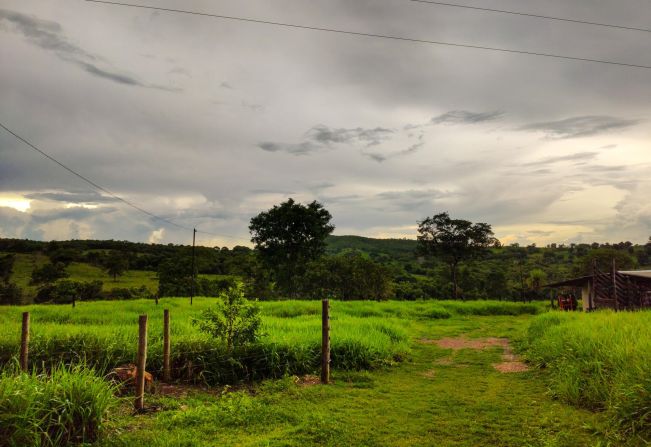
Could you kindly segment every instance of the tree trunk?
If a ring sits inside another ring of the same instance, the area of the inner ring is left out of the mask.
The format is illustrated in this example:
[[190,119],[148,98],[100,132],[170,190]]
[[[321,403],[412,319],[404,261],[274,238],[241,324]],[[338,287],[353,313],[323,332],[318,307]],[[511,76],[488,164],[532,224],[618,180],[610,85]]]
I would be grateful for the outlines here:
[[456,300],[458,299],[457,275],[456,273],[457,267],[458,262],[455,262],[451,264],[451,275],[453,291],[453,299]]

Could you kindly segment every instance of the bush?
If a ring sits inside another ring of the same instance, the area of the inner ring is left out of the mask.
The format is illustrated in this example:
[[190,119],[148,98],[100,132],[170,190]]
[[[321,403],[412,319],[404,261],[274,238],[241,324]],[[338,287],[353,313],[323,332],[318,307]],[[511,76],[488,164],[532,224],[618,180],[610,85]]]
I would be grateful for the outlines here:
[[7,371],[0,375],[0,444],[4,446],[64,446],[97,441],[102,433],[109,411],[115,404],[114,389],[91,370],[81,367],[68,368],[56,367],[49,376],[22,373],[14,375]]
[[64,304],[82,300],[95,300],[101,298],[101,294],[103,283],[98,280],[86,282],[73,281],[69,280],[63,280],[53,284],[47,284],[38,289],[37,295],[34,300],[35,303],[44,303],[49,302],[57,304]]
[[201,319],[195,321],[202,331],[225,342],[229,353],[233,349],[256,341],[262,321],[259,308],[244,297],[243,288],[240,284],[230,288],[220,296],[223,302],[217,304],[215,309],[209,308],[202,313]]

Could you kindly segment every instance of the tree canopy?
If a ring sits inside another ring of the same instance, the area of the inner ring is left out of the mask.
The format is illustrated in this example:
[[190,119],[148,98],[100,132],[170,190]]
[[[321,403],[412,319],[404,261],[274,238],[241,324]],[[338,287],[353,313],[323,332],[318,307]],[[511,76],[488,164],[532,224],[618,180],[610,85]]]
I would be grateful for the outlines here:
[[450,269],[452,288],[452,295],[456,300],[458,293],[457,268],[462,261],[475,257],[488,247],[500,243],[493,235],[491,225],[484,223],[473,223],[469,221],[460,219],[452,219],[447,212],[443,212],[424,219],[418,224],[418,234],[419,252],[426,256],[434,256],[444,260]]
[[295,279],[303,274],[308,263],[319,258],[324,254],[326,246],[326,238],[335,228],[330,222],[332,216],[321,204],[315,201],[305,205],[296,202],[291,198],[281,204],[259,214],[251,219],[249,229],[252,236],[251,240],[255,245],[261,260],[274,274],[274,279],[279,290],[291,296],[295,296],[297,292],[297,285]]

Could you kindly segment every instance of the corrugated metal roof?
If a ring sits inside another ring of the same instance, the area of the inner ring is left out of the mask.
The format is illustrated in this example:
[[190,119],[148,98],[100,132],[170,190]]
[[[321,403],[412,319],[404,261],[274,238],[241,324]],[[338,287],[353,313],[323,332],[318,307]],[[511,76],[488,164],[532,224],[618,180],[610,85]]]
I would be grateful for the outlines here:
[[619,271],[619,273],[627,275],[632,276],[647,278],[651,279],[651,270],[637,270],[633,271]]
[[[583,276],[545,285],[543,287],[547,288],[560,287],[582,287],[588,283],[592,280],[592,275]],[[651,279],[651,270],[634,270],[630,271],[617,271],[624,275],[638,277],[642,278]]]
[[559,282],[548,284],[543,286],[544,288],[563,287],[570,287],[568,286],[577,287],[582,287],[588,283],[592,280],[592,275],[588,275],[590,276],[585,276],[574,278]]

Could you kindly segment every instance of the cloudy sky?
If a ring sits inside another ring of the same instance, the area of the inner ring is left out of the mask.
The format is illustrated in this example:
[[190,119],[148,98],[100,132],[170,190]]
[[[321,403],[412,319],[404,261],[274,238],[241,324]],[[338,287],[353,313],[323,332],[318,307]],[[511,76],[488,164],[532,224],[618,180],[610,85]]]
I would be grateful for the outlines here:
[[[305,202],[317,199],[332,213],[337,233],[378,237],[415,237],[416,221],[445,210],[455,217],[490,223],[503,243],[620,241],[645,242],[651,233],[651,70],[344,35],[68,0],[1,0],[0,9],[0,122],[81,174],[139,206],[186,227],[197,226],[199,244],[227,246],[248,242],[248,221],[254,214],[290,197]],[[339,29],[651,65],[651,33],[535,19],[396,0],[270,0],[210,1],[150,0],[157,6]],[[88,238],[188,243],[192,233],[150,218],[86,184],[0,129],[0,237],[50,239]],[[641,27],[651,24],[651,7],[646,0],[547,0],[463,0],[467,4]]]

